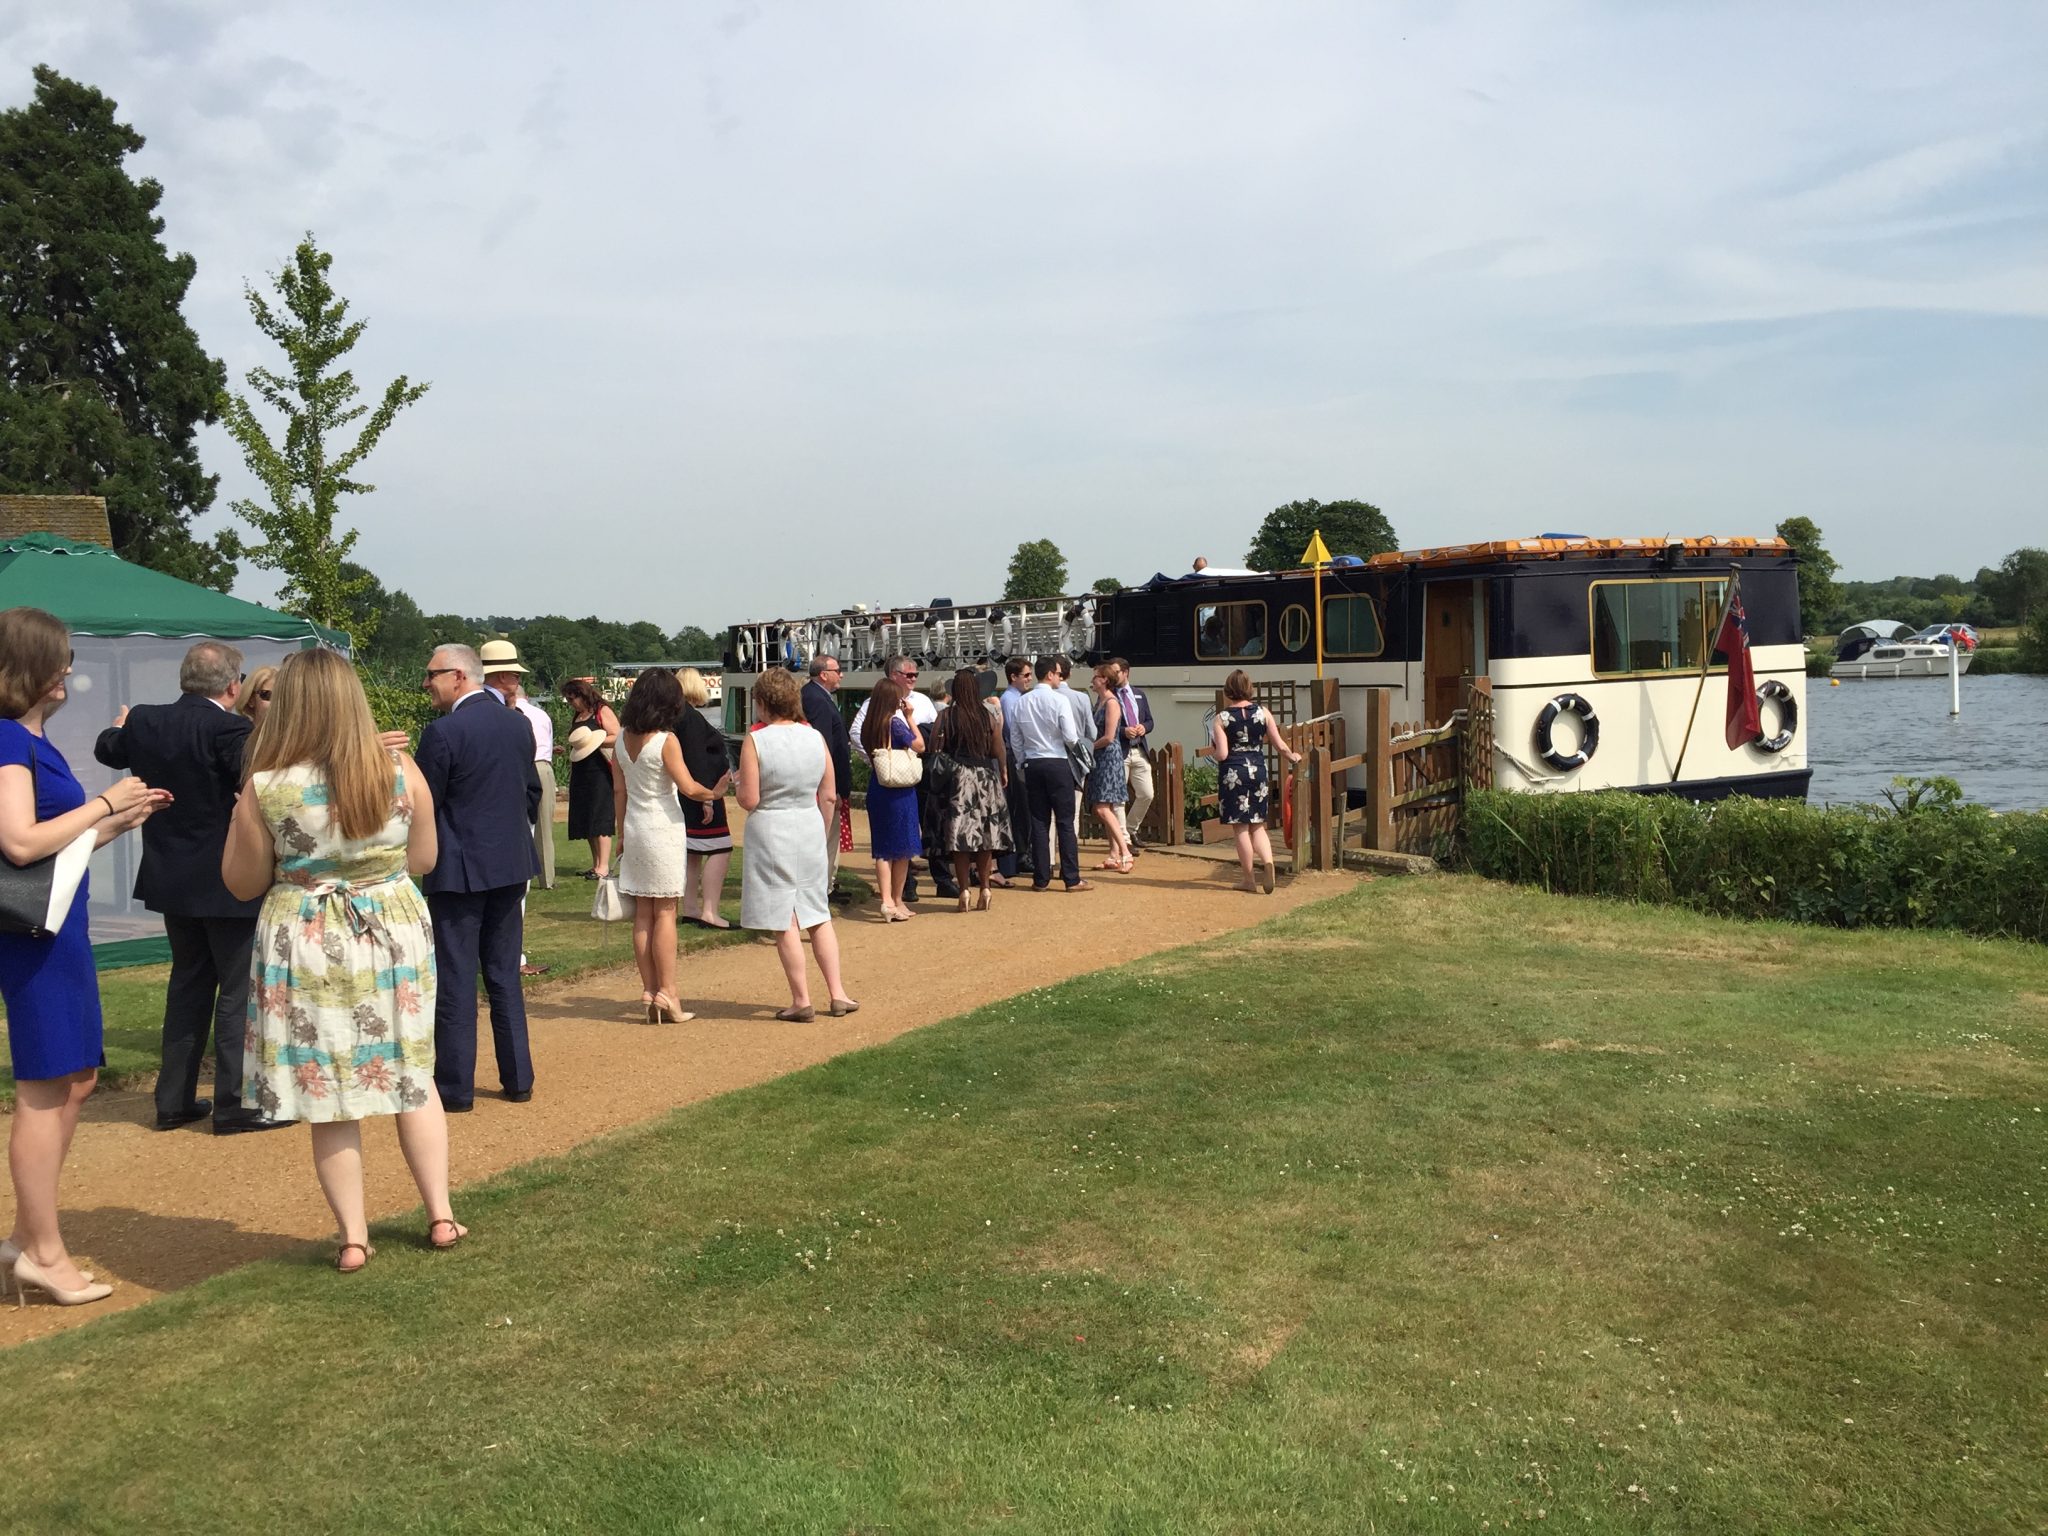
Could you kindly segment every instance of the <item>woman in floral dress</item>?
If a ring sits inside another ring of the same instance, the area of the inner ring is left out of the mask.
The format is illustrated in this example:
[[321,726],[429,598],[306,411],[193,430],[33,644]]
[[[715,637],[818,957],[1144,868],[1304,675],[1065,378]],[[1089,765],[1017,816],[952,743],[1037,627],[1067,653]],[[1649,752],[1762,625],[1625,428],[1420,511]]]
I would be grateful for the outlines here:
[[277,672],[272,711],[254,742],[223,858],[224,883],[242,900],[268,892],[258,919],[246,1051],[245,1104],[269,1117],[309,1121],[317,1176],[341,1232],[336,1268],[353,1273],[369,1261],[359,1121],[373,1115],[395,1115],[400,1146],[427,1210],[431,1245],[451,1249],[466,1233],[450,1207],[447,1124],[433,1081],[435,960],[428,911],[413,878],[432,868],[438,852],[431,793],[409,754],[381,746],[365,695],[350,665],[331,650],[307,650],[290,655]]
[[[1211,728],[1212,744],[1218,763],[1219,810],[1222,822],[1233,829],[1242,876],[1240,890],[1273,892],[1275,885],[1273,858],[1267,827],[1270,796],[1263,748],[1268,741],[1290,765],[1301,756],[1286,744],[1274,719],[1254,701],[1255,689],[1247,673],[1240,669],[1231,671],[1224,684],[1225,708],[1217,714]],[[1254,855],[1259,863],[1259,879],[1254,879]]]
[[977,911],[991,910],[996,858],[1014,847],[1006,796],[1008,757],[1000,713],[989,710],[981,698],[978,675],[973,668],[961,668],[952,679],[949,707],[941,712],[932,732],[933,752],[947,752],[958,767],[938,807],[938,843],[951,857],[959,892],[958,911],[969,911],[970,891],[978,884]]

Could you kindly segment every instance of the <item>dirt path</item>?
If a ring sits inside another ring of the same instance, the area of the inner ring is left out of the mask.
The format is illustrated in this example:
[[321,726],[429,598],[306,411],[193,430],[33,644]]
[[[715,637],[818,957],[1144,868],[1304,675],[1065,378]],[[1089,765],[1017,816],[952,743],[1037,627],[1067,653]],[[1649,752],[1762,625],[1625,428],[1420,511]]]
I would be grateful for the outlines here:
[[[589,975],[528,994],[536,1096],[519,1107],[496,1098],[487,1025],[483,1029],[476,1110],[451,1119],[452,1173],[460,1186],[698,1100],[772,1078],[996,1000],[1103,967],[1102,948],[1081,933],[1116,932],[1122,957],[1131,957],[1204,940],[1351,887],[1352,875],[1310,875],[1285,883],[1271,899],[1237,893],[1235,863],[1154,853],[1130,876],[1098,876],[1094,893],[999,891],[991,913],[962,915],[927,897],[912,923],[883,925],[869,904],[838,923],[847,986],[865,1005],[857,1016],[802,1025],[779,1024],[770,1015],[787,1001],[773,948],[764,941],[684,957],[680,990],[695,1022],[652,1028],[636,1021],[639,984],[630,967]],[[0,1306],[0,1347],[73,1326],[310,1240],[331,1241],[332,1221],[314,1181],[306,1129],[218,1139],[202,1128],[157,1134],[148,1093],[103,1090],[91,1100],[74,1145],[63,1188],[67,1239],[82,1263],[117,1285],[109,1301],[73,1310],[46,1304],[39,1294],[26,1310]],[[372,1124],[364,1135],[371,1219],[411,1210],[418,1202],[388,1124]],[[1034,927],[1050,917],[1070,926],[1076,942],[1058,949],[1036,941]],[[919,979],[914,997],[891,996],[884,978],[909,972]],[[12,1218],[12,1194],[0,1183],[0,1232]],[[605,1071],[600,1064],[628,1061],[632,1071]]]

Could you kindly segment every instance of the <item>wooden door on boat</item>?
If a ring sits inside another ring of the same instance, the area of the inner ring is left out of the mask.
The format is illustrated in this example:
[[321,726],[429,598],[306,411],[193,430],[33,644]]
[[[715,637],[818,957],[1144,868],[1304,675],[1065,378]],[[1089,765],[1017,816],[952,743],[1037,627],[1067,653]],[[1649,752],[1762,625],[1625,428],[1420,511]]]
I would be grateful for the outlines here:
[[1479,600],[1482,583],[1467,581],[1430,582],[1425,589],[1425,634],[1423,650],[1426,719],[1431,724],[1447,722],[1463,702],[1463,679],[1474,674],[1480,654],[1478,627],[1482,610]]

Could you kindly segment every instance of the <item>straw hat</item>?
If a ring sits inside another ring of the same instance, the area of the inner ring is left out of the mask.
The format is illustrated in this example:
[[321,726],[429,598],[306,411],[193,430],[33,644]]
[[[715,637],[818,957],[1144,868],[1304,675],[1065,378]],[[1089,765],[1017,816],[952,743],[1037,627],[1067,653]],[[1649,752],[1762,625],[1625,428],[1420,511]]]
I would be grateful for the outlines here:
[[598,750],[603,745],[604,735],[602,731],[586,725],[574,728],[567,737],[571,761],[580,762]]
[[513,642],[501,639],[485,642],[478,651],[483,673],[487,676],[497,673],[514,673],[525,674],[528,669],[521,665],[518,649]]

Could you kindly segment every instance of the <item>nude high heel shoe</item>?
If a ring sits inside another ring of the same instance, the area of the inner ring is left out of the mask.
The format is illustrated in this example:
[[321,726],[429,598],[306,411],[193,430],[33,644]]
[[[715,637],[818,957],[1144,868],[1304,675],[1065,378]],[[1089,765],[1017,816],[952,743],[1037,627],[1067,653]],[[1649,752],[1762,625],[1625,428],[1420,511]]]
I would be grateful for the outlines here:
[[[15,1261],[21,1257],[23,1250],[10,1239],[0,1240],[0,1298],[5,1298],[13,1284],[13,1268]],[[92,1271],[81,1271],[89,1285],[96,1279]]]
[[57,1305],[74,1306],[92,1303],[111,1295],[113,1286],[103,1283],[89,1283],[78,1290],[67,1290],[55,1284],[25,1252],[16,1258],[12,1267],[15,1283],[18,1308],[26,1308],[26,1287],[33,1285],[45,1291]]

